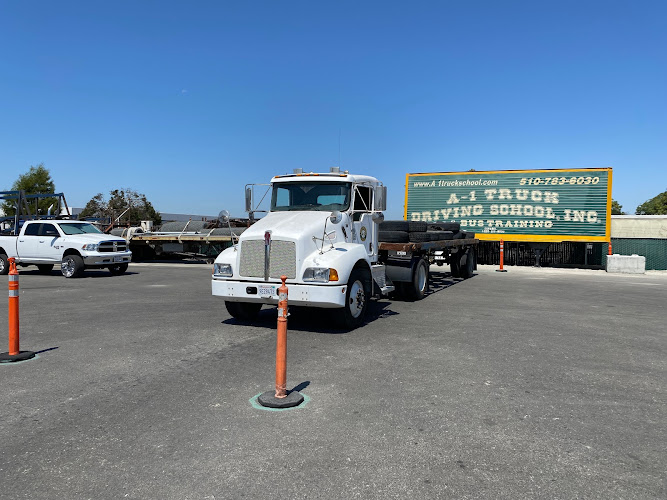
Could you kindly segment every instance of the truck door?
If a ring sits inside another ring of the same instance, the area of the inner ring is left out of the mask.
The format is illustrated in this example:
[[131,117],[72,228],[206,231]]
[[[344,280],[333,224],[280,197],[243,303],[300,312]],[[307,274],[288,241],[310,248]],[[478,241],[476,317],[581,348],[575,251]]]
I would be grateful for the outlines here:
[[371,186],[355,185],[354,189],[353,212],[353,231],[354,241],[364,245],[368,255],[373,259],[377,254],[377,249],[374,242],[377,238],[374,238],[376,227],[372,220],[372,216],[373,190]]
[[52,262],[60,262],[63,253],[58,244],[60,240],[61,236],[56,226],[51,223],[42,223],[38,233],[38,255],[41,260]]
[[17,251],[20,260],[33,260],[38,254],[39,237],[38,234],[41,223],[31,223],[25,225],[22,234],[19,235],[17,241]]

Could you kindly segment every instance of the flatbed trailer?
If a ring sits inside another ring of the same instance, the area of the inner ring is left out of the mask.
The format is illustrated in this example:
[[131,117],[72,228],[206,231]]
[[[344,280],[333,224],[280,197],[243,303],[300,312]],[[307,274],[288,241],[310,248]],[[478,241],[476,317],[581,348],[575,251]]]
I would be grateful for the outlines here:
[[238,240],[238,236],[214,234],[210,231],[204,232],[184,232],[162,233],[158,232],[138,233],[131,234],[129,238],[130,246],[135,254],[143,258],[155,255],[170,254],[186,257],[193,257],[205,259],[210,263],[226,248],[232,245],[234,240]]
[[378,246],[380,257],[380,264],[385,266],[385,274],[392,282],[397,293],[409,299],[416,300],[422,299],[428,290],[429,272],[429,266],[433,264],[442,265],[449,264],[452,277],[466,279],[472,277],[476,266],[476,247],[479,243],[479,239],[473,238],[401,243],[379,241]]

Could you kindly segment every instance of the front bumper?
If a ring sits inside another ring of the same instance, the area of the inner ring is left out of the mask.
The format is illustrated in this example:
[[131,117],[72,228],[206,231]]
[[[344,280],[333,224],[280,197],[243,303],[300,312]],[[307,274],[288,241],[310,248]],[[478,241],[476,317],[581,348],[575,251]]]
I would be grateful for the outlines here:
[[[249,302],[267,304],[278,304],[278,289],[281,283],[275,283],[226,280],[212,278],[212,295],[223,297],[226,301],[235,302]],[[345,305],[347,285],[321,285],[287,284],[288,292],[288,303],[294,305],[328,308],[339,308]],[[259,287],[269,285],[275,288],[271,296],[259,296]],[[253,289],[257,293],[252,293]]]
[[93,252],[82,256],[84,261],[84,266],[108,266],[116,264],[128,263],[131,262],[132,253],[130,250],[125,252],[117,252],[113,253],[101,252]]

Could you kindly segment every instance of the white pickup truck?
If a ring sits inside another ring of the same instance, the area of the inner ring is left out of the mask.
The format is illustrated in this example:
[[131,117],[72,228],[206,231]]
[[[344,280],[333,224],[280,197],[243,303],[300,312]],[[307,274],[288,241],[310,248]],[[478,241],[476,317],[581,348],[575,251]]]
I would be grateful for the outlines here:
[[[475,267],[475,246],[479,241],[447,232],[448,241],[430,241],[426,223],[403,221],[383,222],[383,212],[386,208],[386,189],[378,179],[369,176],[348,174],[334,167],[330,173],[296,173],[274,177],[271,181],[271,204],[269,213],[243,232],[238,244],[224,250],[215,260],[212,279],[212,294],[224,298],[227,311],[236,319],[251,320],[265,304],[277,304],[281,275],[286,275],[289,292],[289,303],[294,305],[338,309],[337,319],[343,328],[352,329],[362,324],[370,298],[385,296],[394,291],[410,300],[418,300],[424,297],[428,289],[429,264],[450,263],[453,277],[467,278],[471,276]],[[381,224],[389,229],[408,229],[413,224],[421,224],[421,239],[401,240],[395,236],[409,236],[405,231],[382,231]],[[252,211],[252,188],[246,188],[246,210]]]
[[9,269],[8,258],[13,257],[20,266],[36,265],[41,273],[50,273],[55,264],[59,264],[63,275],[67,278],[80,277],[86,268],[107,268],[114,275],[123,274],[127,269],[132,255],[125,240],[105,234],[88,222],[73,220],[42,219],[26,221],[17,236],[0,236],[0,275],[7,274]]

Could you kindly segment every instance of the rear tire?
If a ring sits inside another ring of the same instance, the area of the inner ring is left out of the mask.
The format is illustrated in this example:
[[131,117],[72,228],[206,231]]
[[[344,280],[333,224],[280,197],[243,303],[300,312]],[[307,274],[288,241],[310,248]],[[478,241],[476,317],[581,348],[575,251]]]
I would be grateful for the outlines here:
[[7,275],[9,271],[9,266],[8,259],[7,255],[3,254],[0,254],[0,275]]
[[451,276],[454,278],[459,278],[460,276],[460,258],[459,253],[454,253],[456,254],[450,254],[450,268]]
[[236,319],[244,321],[249,321],[255,319],[262,307],[262,303],[253,303],[235,302],[225,301],[225,305],[230,315]]
[[83,260],[79,255],[74,254],[70,254],[63,257],[61,264],[61,271],[64,277],[69,278],[75,278],[80,277],[83,273],[84,269],[84,265]]
[[114,276],[118,276],[123,274],[127,271],[128,267],[128,263],[124,263],[122,264],[118,264],[111,266],[108,267],[109,272]]
[[467,279],[473,276],[475,267],[475,252],[473,248],[469,248],[462,254],[459,262],[460,278]]
[[348,280],[346,295],[346,303],[340,316],[339,322],[342,327],[348,330],[354,329],[362,325],[365,317],[371,292],[370,287],[370,273],[365,269],[353,269]]
[[412,282],[404,283],[404,293],[409,300],[422,300],[428,291],[429,267],[428,262],[424,259],[420,259],[415,266]]
[[37,265],[38,270],[40,274],[50,274],[54,266],[53,264],[39,264],[41,265]]

